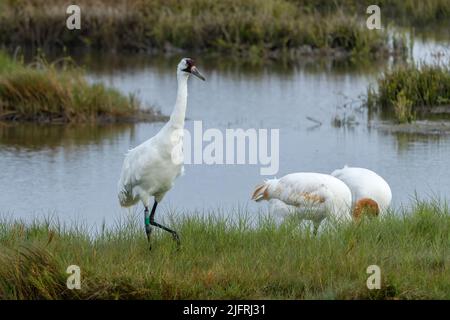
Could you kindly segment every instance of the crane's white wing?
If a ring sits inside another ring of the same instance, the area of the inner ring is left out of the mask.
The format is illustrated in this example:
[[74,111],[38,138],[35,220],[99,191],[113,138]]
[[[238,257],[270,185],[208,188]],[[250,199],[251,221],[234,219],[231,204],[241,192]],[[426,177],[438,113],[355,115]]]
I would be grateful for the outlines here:
[[118,184],[119,198],[122,205],[127,206],[131,205],[137,202],[137,195],[134,189],[139,186],[143,186],[146,182],[144,178],[152,172],[158,170],[162,162],[161,156],[150,140],[143,144],[142,144],[128,152],[124,160],[120,179]]
[[331,194],[327,187],[326,183],[320,175],[315,176],[305,175],[298,177],[294,175],[288,175],[279,180],[278,184],[274,192],[277,198],[287,204],[298,207],[311,208],[323,204],[331,198]]

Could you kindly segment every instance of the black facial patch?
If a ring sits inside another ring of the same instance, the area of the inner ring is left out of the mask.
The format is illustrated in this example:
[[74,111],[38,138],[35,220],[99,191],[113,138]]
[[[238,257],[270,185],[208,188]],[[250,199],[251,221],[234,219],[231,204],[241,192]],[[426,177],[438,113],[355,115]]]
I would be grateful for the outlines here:
[[191,69],[194,65],[194,60],[189,58],[188,58],[186,59],[185,59],[187,66],[186,68],[182,70],[182,71],[191,73]]

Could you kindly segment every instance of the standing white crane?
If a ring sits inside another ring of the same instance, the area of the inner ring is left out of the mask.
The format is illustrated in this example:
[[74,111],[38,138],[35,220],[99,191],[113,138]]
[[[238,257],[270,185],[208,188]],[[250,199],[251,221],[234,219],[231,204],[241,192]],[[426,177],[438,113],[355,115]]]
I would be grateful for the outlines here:
[[[184,57],[177,66],[177,79],[178,83],[176,103],[169,120],[157,134],[133,149],[129,150],[124,161],[118,187],[118,195],[121,206],[130,207],[141,201],[145,209],[145,229],[148,240],[150,243],[151,225],[170,232],[179,246],[180,242],[178,233],[154,221],[156,208],[158,204],[172,187],[176,178],[183,173],[182,148],[183,133],[187,101],[187,94],[188,78],[192,74],[205,81],[205,77],[197,70],[192,59]],[[149,213],[149,202],[151,196],[155,197],[151,213]]]
[[312,220],[314,225],[314,234],[316,234],[322,220],[331,215],[339,220],[347,220],[352,217],[350,213],[351,207],[351,192],[347,185],[338,179],[330,175],[318,173],[301,172],[289,174],[279,179],[270,179],[259,185],[255,189],[251,200],[257,201],[266,200],[270,201],[272,208],[281,213],[291,213],[296,214],[299,218],[307,220]]
[[344,166],[344,168],[333,171],[331,175],[343,181],[351,190],[353,202],[353,215],[355,219],[359,219],[363,211],[372,215],[378,216],[380,213],[384,213],[388,208],[391,202],[392,194],[389,184],[380,176],[376,173],[368,169],[355,167]]

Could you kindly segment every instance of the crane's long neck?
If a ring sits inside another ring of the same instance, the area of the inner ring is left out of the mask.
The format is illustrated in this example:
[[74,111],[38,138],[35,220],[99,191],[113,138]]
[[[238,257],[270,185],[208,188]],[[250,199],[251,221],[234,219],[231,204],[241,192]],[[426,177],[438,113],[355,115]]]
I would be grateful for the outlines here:
[[188,75],[179,73],[177,76],[178,85],[176,102],[169,121],[172,127],[176,129],[180,129],[184,128],[184,124],[187,104],[187,87]]

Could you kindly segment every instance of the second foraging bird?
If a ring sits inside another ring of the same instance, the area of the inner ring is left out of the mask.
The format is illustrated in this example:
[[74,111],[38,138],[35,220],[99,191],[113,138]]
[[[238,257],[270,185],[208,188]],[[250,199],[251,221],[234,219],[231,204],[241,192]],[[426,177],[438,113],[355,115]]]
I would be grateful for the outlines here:
[[351,217],[350,212],[352,199],[350,190],[347,185],[338,179],[330,175],[326,174],[306,172],[289,174],[279,179],[270,179],[259,185],[255,189],[252,196],[252,200],[258,201],[265,200],[270,201],[272,207],[285,212],[293,213],[304,219],[313,221],[314,227],[314,233],[316,233],[323,219],[332,216],[340,220],[347,220]]
[[[145,209],[145,228],[148,241],[150,242],[151,226],[155,226],[171,233],[178,245],[180,241],[177,232],[154,221],[156,208],[158,204],[172,187],[176,178],[183,173],[183,155],[182,151],[183,133],[187,101],[187,94],[188,79],[191,74],[203,80],[206,80],[196,67],[193,60],[189,58],[182,58],[177,67],[177,78],[178,84],[176,102],[169,120],[157,134],[133,149],[129,150],[124,161],[118,187],[118,195],[121,206],[130,207],[141,201]],[[149,213],[149,204],[151,196],[155,197],[151,213]]]
[[364,168],[352,167],[344,166],[344,168],[333,171],[331,175],[343,181],[351,190],[353,202],[352,204],[353,208],[352,212],[354,219],[359,219],[364,212],[370,215],[376,216],[387,211],[392,199],[392,193],[389,184],[380,176],[376,173],[368,169]]

